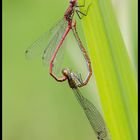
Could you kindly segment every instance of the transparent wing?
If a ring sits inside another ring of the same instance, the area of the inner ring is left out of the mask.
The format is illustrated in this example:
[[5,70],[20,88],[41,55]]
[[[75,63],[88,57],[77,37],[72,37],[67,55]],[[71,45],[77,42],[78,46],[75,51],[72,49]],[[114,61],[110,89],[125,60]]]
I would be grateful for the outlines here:
[[82,96],[82,94],[81,94],[79,89],[73,89],[73,90],[78,101],[82,107],[92,127],[96,135],[98,140],[109,140],[110,138],[108,132],[108,130],[105,124],[105,122],[102,116],[98,110],[96,108],[89,100]]
[[[58,28],[57,32],[55,32],[54,36],[51,38],[48,44],[43,53],[43,56],[42,56],[44,63],[48,63],[50,60],[56,48],[56,47],[60,41],[65,31],[67,26],[67,22],[64,20],[63,19],[63,24],[59,25],[59,30]],[[59,51],[62,50],[63,47],[61,47],[60,50],[57,52],[59,52],[59,56],[61,56],[60,52],[61,52],[63,51]],[[57,53],[57,57],[58,59],[58,55]],[[64,46],[63,44],[62,46]]]
[[67,25],[67,23],[65,19],[63,18],[57,22],[58,23],[54,25],[49,31],[45,33],[37,40],[29,47],[28,48],[25,52],[25,54],[27,58],[31,58],[37,55],[41,55],[39,56],[43,58],[43,60],[48,62],[50,59],[52,55],[52,54],[54,51],[57,44],[60,40],[62,36],[65,31],[65,29]]

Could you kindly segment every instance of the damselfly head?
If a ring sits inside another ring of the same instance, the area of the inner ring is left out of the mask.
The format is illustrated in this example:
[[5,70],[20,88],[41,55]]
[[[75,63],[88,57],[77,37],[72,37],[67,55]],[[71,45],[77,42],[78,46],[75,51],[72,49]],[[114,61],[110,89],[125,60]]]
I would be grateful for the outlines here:
[[70,2],[72,5],[76,5],[74,4],[78,1],[76,0],[70,0]]
[[71,71],[67,68],[63,68],[65,69],[62,69],[62,74],[67,77],[69,76],[70,72]]

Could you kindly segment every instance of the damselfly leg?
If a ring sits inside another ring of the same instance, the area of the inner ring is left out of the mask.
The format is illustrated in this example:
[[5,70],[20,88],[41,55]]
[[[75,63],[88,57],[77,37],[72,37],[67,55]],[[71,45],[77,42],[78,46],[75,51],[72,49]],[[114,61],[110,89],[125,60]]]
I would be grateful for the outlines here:
[[[83,16],[87,16],[89,9],[92,4],[91,2],[89,5],[88,3],[88,7],[87,7],[85,12],[80,11],[79,9],[76,9],[76,12],[80,20],[81,18],[82,20]],[[81,5],[76,5],[77,8],[80,8],[85,7],[85,1],[85,0],[84,1],[84,3]]]

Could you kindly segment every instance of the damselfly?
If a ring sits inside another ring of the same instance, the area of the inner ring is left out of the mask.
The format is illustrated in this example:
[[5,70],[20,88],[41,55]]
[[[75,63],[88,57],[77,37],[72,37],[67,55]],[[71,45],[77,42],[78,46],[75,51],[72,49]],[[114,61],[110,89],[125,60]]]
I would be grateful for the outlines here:
[[98,140],[110,140],[110,138],[109,133],[104,120],[101,114],[97,109],[88,99],[83,96],[82,95],[78,87],[78,86],[83,83],[80,82],[82,82],[80,78],[73,72],[72,72],[67,68],[68,69],[63,69],[62,71],[63,75],[67,78],[70,88],[72,88],[72,90],[73,90],[76,97],[79,103],[83,109],[93,129],[96,135]]
[[65,81],[67,78],[63,75],[62,77],[58,77],[53,73],[54,62],[58,53],[58,52],[62,46],[63,43],[66,37],[70,30],[72,30],[74,36],[81,51],[85,59],[87,65],[88,73],[88,74],[85,79],[80,86],[83,86],[87,84],[92,74],[91,64],[90,61],[89,57],[81,41],[77,32],[76,26],[76,22],[73,18],[75,11],[80,19],[83,17],[81,16],[86,16],[89,8],[91,4],[89,4],[87,9],[85,13],[81,12],[78,8],[79,7],[84,7],[85,5],[85,0],[83,5],[77,5],[77,0],[70,0],[70,2],[69,6],[66,11],[63,18],[53,27],[46,33],[36,41],[33,44],[33,45],[26,50],[26,55],[28,56],[32,55],[33,51],[35,51],[36,50],[38,54],[38,48],[43,48],[42,55],[42,59],[45,61],[50,63],[50,75],[56,80],[62,82],[60,81]]

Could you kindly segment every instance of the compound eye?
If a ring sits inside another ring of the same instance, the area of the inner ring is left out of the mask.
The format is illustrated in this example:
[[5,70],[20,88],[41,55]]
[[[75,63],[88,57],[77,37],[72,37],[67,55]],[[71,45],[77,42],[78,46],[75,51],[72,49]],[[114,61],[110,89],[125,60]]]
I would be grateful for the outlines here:
[[68,75],[68,70],[67,69],[63,69],[62,72],[63,75],[67,77]]

